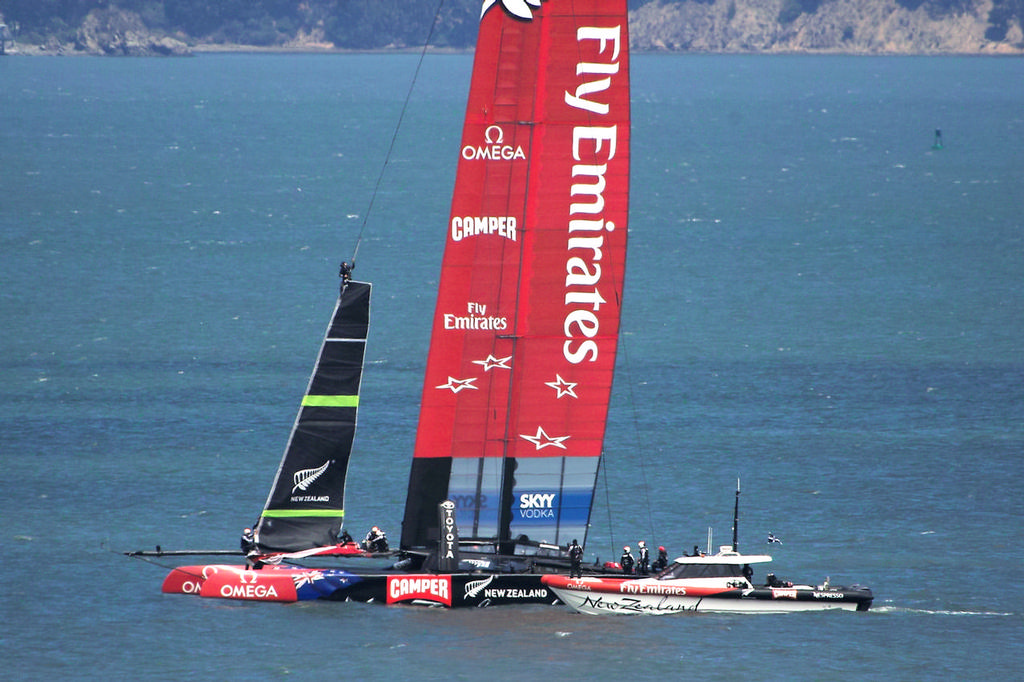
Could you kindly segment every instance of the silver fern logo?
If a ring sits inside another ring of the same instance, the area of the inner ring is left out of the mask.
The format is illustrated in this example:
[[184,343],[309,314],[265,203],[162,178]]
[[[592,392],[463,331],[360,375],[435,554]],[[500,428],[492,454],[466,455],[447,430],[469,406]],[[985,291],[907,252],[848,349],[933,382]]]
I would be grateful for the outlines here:
[[485,579],[467,582],[464,593],[464,598],[474,598],[496,578],[493,575]]
[[312,483],[316,481],[319,477],[325,473],[332,461],[329,460],[321,466],[317,468],[306,469],[298,471],[293,474],[293,486],[292,494],[299,490],[306,491]]
[[481,17],[492,7],[497,4],[501,5],[507,13],[519,19],[526,20],[532,20],[533,16],[533,10],[541,6],[542,0],[484,0],[481,13]]

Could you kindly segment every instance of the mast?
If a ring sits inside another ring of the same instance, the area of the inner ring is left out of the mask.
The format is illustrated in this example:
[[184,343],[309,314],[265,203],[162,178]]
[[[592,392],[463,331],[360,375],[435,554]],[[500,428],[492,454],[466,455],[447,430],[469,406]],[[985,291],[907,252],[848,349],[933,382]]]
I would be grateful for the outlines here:
[[738,509],[740,494],[740,480],[738,477],[736,488],[734,510],[732,546],[734,552],[739,552],[738,545]]
[[555,0],[527,2],[484,1],[449,221],[401,541],[402,548],[430,547],[437,536],[437,503],[453,500],[461,537],[495,545],[504,553],[521,540],[567,545],[572,538],[586,538],[608,411],[622,299],[628,220],[629,130],[628,34],[625,0]]

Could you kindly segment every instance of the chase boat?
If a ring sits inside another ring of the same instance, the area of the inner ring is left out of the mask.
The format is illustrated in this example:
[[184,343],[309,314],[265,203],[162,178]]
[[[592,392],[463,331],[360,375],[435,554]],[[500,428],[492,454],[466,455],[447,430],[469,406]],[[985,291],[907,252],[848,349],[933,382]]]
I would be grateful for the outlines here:
[[[766,554],[742,555],[738,550],[740,483],[737,479],[733,518],[732,544],[721,546],[715,555],[700,554],[695,546],[694,556],[681,556],[654,577],[636,579],[625,577],[606,578],[602,576],[571,578],[560,575],[544,575],[541,580],[559,599],[580,613],[593,614],[639,614],[660,615],[685,612],[766,613],[836,610],[868,611],[874,596],[869,588],[857,585],[847,587],[830,585],[828,578],[820,585],[796,584],[778,579],[774,573],[767,573],[762,585],[755,585],[753,565],[771,563],[772,557]],[[768,542],[781,542],[770,533]]]
[[540,580],[562,601],[582,614],[637,614],[660,615],[696,611],[761,613],[836,610],[867,611],[871,605],[874,596],[869,588],[856,585],[850,587],[832,586],[827,580],[821,585],[796,584],[779,580],[770,572],[760,586],[753,583],[753,565],[771,563],[770,555],[742,555],[728,545],[712,556],[681,556],[655,577],[641,579],[594,577],[572,578],[561,575],[546,575]]

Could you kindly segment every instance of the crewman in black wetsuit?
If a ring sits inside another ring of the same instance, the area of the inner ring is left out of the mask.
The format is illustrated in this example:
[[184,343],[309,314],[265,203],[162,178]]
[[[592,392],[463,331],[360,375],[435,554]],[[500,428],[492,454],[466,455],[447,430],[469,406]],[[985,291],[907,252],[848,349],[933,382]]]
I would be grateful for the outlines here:
[[576,539],[573,539],[572,543],[569,548],[569,556],[571,564],[570,571],[570,578],[574,577],[581,578],[582,576],[582,572],[581,568],[583,555],[582,547],[578,544]]
[[646,576],[649,574],[649,552],[644,541],[641,539],[638,543],[638,552],[637,575]]
[[666,569],[668,562],[667,549],[663,546],[658,546],[658,556],[652,565],[652,570],[656,573]]
[[255,541],[253,532],[251,528],[246,527],[241,534],[240,545],[243,555],[247,555],[255,549]]
[[621,557],[620,558],[620,564],[625,575],[632,575],[635,562],[635,560],[632,554],[629,546],[625,546]]
[[389,548],[385,533],[377,526],[373,526],[366,536],[364,543],[364,547],[367,551],[374,552],[387,552]]
[[254,570],[258,570],[262,568],[263,564],[259,559],[259,552],[252,529],[247,527],[243,531],[240,541],[240,546],[243,554],[246,556],[247,566]]
[[350,266],[347,262],[343,261],[340,265],[339,270],[339,276],[342,282],[342,286],[348,283],[351,279],[352,266]]

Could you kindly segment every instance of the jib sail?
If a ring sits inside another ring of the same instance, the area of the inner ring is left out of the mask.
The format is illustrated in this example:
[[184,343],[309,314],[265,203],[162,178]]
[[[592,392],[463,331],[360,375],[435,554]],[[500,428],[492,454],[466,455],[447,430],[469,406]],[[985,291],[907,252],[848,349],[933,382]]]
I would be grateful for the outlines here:
[[344,518],[344,486],[355,430],[364,355],[369,319],[371,284],[351,281],[344,287],[336,305],[305,395],[302,402],[269,496],[256,528],[256,542],[262,551],[288,552],[335,544]]

